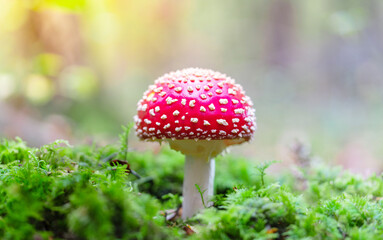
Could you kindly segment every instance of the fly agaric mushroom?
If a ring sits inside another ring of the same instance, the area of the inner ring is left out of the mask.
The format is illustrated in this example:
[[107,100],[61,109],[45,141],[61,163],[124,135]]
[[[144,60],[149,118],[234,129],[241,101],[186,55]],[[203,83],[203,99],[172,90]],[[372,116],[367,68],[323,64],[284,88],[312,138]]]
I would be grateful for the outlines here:
[[181,152],[186,156],[185,162],[183,190],[183,201],[182,218],[187,219],[204,207],[200,194],[196,187],[197,183],[203,193],[204,200],[208,201],[213,194],[213,185],[215,170],[215,163],[214,158],[229,146],[242,143],[250,140],[256,128],[255,118],[251,100],[245,94],[241,86],[236,84],[234,80],[221,73],[205,69],[190,68],[169,73],[157,79],[144,94],[143,98],[138,103],[138,113],[135,117],[135,127],[137,136],[141,139],[152,141],[165,141],[169,143],[171,148]]

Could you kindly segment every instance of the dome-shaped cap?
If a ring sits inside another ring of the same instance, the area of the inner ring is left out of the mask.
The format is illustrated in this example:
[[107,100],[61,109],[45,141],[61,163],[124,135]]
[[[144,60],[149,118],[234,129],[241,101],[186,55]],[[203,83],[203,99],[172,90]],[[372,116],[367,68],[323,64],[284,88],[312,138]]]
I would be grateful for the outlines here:
[[223,74],[211,70],[195,68],[190,68],[166,74],[155,81],[144,94],[143,98],[138,103],[137,115],[135,117],[135,127],[137,136],[142,139],[158,140],[165,139],[184,139],[207,140],[238,139],[245,141],[249,140],[256,129],[256,126],[253,105],[250,99],[245,94],[241,86],[232,79]]

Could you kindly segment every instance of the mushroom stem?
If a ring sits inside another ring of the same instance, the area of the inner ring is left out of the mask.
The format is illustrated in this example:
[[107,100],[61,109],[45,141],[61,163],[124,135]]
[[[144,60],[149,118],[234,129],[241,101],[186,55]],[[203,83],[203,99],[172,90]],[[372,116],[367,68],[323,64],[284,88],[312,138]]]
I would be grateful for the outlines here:
[[[210,159],[206,158],[200,158],[189,155],[186,155],[185,162],[185,172],[183,186],[183,198],[182,219],[186,219],[191,217],[206,206],[211,205],[210,200],[213,195],[214,187],[215,163],[214,157]],[[197,183],[200,188],[202,194],[203,192],[203,201],[201,195],[196,186]]]

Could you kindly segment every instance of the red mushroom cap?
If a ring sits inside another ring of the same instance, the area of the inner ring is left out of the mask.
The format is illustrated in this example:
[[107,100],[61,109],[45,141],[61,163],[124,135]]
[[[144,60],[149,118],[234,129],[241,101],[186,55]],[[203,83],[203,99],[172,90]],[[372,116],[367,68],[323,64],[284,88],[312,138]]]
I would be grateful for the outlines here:
[[250,99],[245,94],[241,86],[232,79],[223,74],[211,70],[195,68],[190,68],[166,74],[155,81],[144,94],[143,98],[138,103],[138,113],[135,117],[135,125],[137,136],[142,139],[158,140],[165,139],[184,139],[207,140],[238,139],[245,141],[249,140],[256,129],[256,126],[253,105]]

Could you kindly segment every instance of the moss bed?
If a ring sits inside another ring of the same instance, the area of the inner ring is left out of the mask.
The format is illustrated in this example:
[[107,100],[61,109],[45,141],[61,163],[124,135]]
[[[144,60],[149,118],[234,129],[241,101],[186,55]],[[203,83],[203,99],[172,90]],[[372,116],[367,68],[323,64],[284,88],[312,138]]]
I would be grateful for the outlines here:
[[203,239],[383,239],[383,177],[376,175],[364,178],[332,166],[328,166],[306,158],[292,171],[276,178],[265,174],[270,163],[258,164],[254,161],[227,155],[218,159],[215,185],[216,193],[213,207],[207,208],[194,218],[184,222],[175,216],[181,205],[181,194],[183,177],[183,156],[165,147],[159,154],[137,152],[128,149],[127,140],[128,129],[124,131],[119,144],[100,147],[95,145],[71,147],[64,141],[59,141],[37,148],[28,147],[22,140],[1,140],[0,145],[0,239]]

